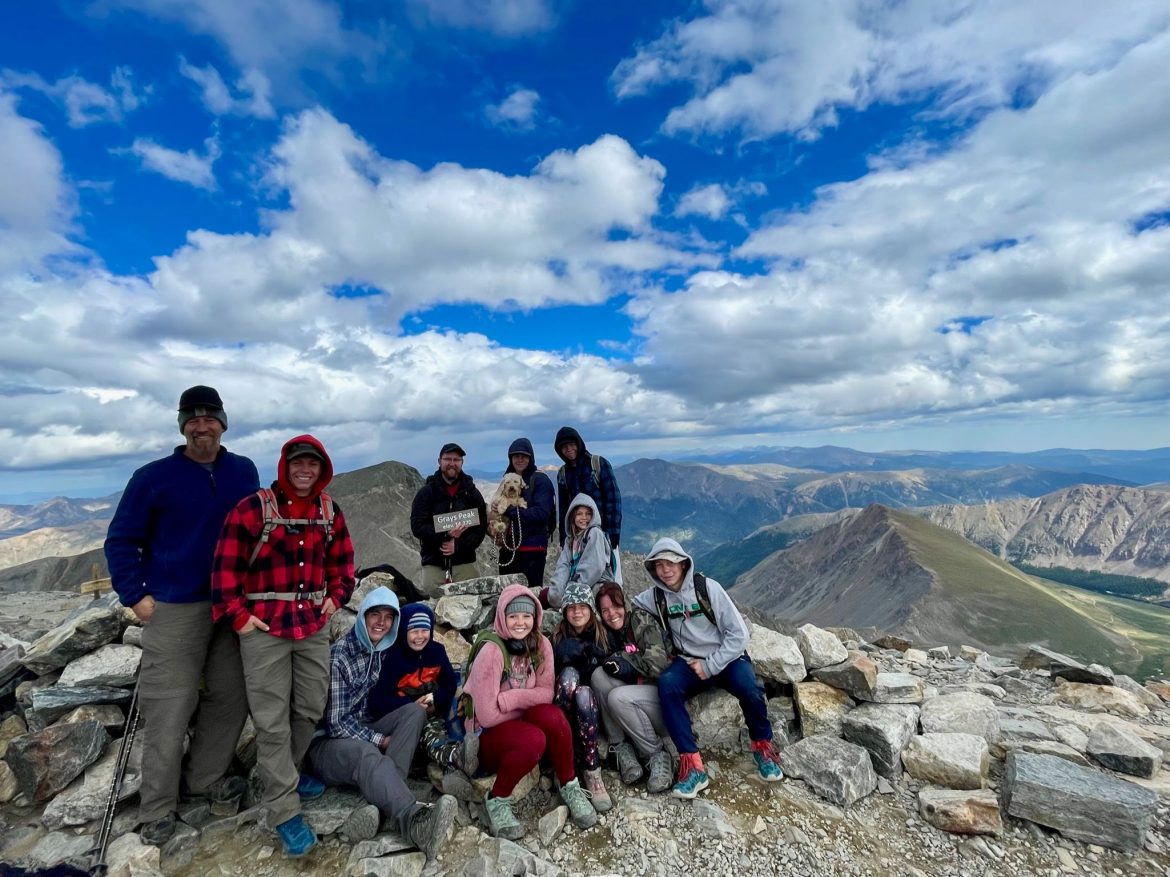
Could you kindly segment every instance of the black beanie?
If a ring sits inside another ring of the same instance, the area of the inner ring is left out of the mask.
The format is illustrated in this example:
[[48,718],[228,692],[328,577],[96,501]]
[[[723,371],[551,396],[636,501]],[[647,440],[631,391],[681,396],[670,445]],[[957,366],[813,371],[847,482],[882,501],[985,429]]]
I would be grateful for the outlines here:
[[209,416],[219,420],[225,431],[228,427],[227,415],[224,410],[221,398],[214,388],[202,385],[196,385],[184,391],[180,397],[178,409],[178,426],[183,434],[186,423],[196,417]]

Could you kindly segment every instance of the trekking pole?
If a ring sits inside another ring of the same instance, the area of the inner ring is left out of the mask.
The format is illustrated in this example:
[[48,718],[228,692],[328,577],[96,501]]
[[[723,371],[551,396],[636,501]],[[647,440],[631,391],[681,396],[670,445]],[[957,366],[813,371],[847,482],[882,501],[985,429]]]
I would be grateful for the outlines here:
[[136,680],[125,727],[114,769],[113,777],[94,854],[95,860],[90,872],[104,875],[106,867],[105,859],[110,840],[110,835],[116,807],[123,783],[124,775],[129,762],[133,743],[140,717],[138,702],[140,679]]

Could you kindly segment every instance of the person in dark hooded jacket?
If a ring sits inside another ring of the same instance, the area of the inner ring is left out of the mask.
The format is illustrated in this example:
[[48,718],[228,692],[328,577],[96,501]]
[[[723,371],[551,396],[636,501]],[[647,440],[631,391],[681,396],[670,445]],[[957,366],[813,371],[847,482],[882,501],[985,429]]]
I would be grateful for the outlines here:
[[425,710],[427,718],[421,737],[423,747],[429,757],[444,767],[455,767],[471,775],[479,765],[472,752],[461,745],[462,733],[452,715],[452,708],[459,681],[443,645],[434,639],[435,615],[425,603],[411,603],[402,607],[400,626],[403,633],[386,653],[376,682],[368,697],[368,720],[372,722],[408,705],[416,704]]
[[505,513],[509,520],[509,530],[500,552],[499,574],[524,573],[530,587],[538,590],[543,584],[551,522],[555,514],[555,495],[552,483],[548,476],[536,468],[533,446],[529,439],[522,437],[513,441],[508,450],[509,464],[504,473],[517,473],[523,478],[525,486],[522,495],[527,504],[527,508],[509,507]]
[[332,464],[321,443],[309,434],[290,439],[281,450],[277,481],[269,488],[242,499],[225,520],[216,549],[212,569],[213,619],[228,618],[239,637],[248,703],[257,732],[258,768],[264,783],[264,806],[289,856],[296,857],[310,850],[317,840],[301,816],[301,797],[314,797],[325,790],[316,779],[299,776],[300,767],[326,705],[329,675],[328,618],[349,600],[354,584],[354,551],[343,513],[323,492],[333,476]]
[[559,539],[562,546],[570,534],[566,519],[568,504],[581,492],[594,499],[599,513],[601,527],[606,534],[615,559],[613,577],[621,584],[621,568],[618,553],[620,541],[622,517],[621,495],[610,463],[602,456],[590,454],[577,430],[567,426],[558,430],[554,442],[555,450],[564,463],[558,472],[557,485]]

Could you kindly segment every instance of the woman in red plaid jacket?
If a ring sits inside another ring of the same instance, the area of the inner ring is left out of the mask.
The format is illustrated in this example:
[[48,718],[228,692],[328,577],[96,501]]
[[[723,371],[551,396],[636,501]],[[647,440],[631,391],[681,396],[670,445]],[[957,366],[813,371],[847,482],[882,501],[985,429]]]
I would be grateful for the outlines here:
[[301,856],[314,846],[317,838],[302,818],[300,799],[320,796],[325,786],[313,777],[300,774],[300,766],[326,704],[329,675],[329,617],[349,600],[354,584],[354,551],[344,516],[324,490],[333,477],[332,463],[319,440],[304,434],[284,444],[278,465],[278,477],[272,486],[243,499],[226,518],[216,549],[212,576],[213,618],[228,617],[239,636],[249,708],[257,731],[258,766],[262,777],[269,825],[275,827],[289,856]]

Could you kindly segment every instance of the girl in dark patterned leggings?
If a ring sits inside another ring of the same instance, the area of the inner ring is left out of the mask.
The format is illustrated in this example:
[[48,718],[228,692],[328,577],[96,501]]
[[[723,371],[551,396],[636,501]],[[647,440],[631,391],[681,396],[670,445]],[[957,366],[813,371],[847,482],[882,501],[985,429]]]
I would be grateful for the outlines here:
[[583,771],[584,784],[598,813],[612,808],[612,801],[603,783],[598,752],[599,712],[596,696],[587,681],[606,656],[606,637],[595,612],[589,587],[581,583],[570,583],[565,590],[562,602],[563,618],[552,636],[557,676],[554,701],[567,715],[577,734],[578,759]]

